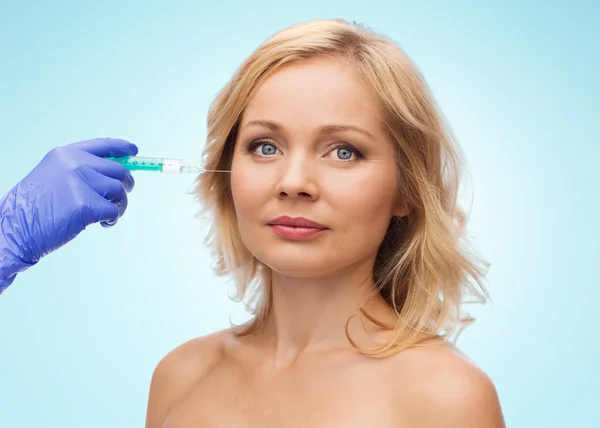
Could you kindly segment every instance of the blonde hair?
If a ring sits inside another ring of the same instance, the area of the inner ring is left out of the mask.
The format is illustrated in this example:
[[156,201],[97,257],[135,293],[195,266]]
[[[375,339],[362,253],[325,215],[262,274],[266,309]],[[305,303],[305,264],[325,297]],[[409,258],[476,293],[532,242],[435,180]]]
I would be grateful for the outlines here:
[[[208,116],[208,138],[203,154],[205,169],[230,170],[239,121],[246,106],[259,86],[276,70],[285,64],[317,57],[335,57],[347,61],[378,101],[387,134],[398,146],[399,197],[406,202],[409,212],[406,217],[392,219],[378,252],[373,272],[373,278],[379,293],[398,315],[396,325],[385,326],[361,310],[367,319],[392,331],[389,341],[372,349],[362,349],[347,335],[350,342],[364,353],[373,356],[389,356],[435,336],[454,337],[474,319],[461,315],[461,306],[466,295],[474,297],[480,302],[485,302],[488,294],[482,282],[488,265],[469,250],[464,235],[465,216],[458,206],[458,195],[461,167],[459,151],[419,72],[404,53],[393,41],[358,24],[351,24],[343,20],[320,20],[292,26],[274,35],[247,58],[211,105]],[[249,322],[237,328],[237,334],[246,334],[257,330],[265,323],[272,304],[270,269],[255,259],[242,242],[238,228],[228,174],[204,174],[199,176],[195,192],[213,221],[205,242],[216,251],[215,273],[221,275],[230,274],[235,278],[238,293],[235,299],[245,301],[254,316]]]

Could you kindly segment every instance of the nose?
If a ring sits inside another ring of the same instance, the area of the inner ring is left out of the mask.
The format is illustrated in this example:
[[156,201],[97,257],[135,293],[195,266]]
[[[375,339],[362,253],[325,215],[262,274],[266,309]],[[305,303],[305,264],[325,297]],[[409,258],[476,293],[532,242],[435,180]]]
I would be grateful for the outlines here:
[[296,157],[295,159],[291,159],[281,165],[280,179],[278,183],[276,191],[279,199],[286,200],[298,200],[315,201],[319,198],[319,194],[316,177],[315,165],[312,165],[310,161]]

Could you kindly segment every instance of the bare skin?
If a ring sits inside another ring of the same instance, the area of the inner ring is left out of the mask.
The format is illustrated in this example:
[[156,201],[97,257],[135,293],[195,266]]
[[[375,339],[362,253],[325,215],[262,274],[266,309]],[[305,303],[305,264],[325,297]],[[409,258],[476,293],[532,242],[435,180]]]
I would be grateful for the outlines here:
[[[150,390],[146,428],[237,427],[311,427],[502,428],[504,424],[495,388],[488,377],[456,349],[439,338],[381,360],[362,355],[348,342],[345,332],[346,321],[362,308],[377,319],[393,324],[397,316],[376,292],[371,276],[376,253],[392,216],[406,216],[407,208],[397,198],[396,167],[393,143],[387,139],[371,95],[349,66],[336,59],[319,58],[287,66],[272,75],[257,91],[243,115],[232,164],[231,185],[240,234],[250,252],[273,271],[273,305],[265,327],[251,335],[236,338],[229,330],[189,341],[169,353],[157,366]],[[310,218],[328,228],[314,239],[296,240],[278,236],[268,222],[282,215]],[[386,333],[356,319],[350,325],[351,336],[362,346],[370,348],[387,338]],[[339,143],[351,143],[351,147],[340,148]],[[357,127],[351,130],[337,125]]]
[[165,357],[158,366],[152,381],[146,428],[230,427],[249,428],[342,427],[413,428],[501,428],[504,424],[496,392],[489,378],[450,345],[438,343],[425,347],[410,349],[390,358],[378,360],[362,356],[350,349],[342,349],[308,353],[297,359],[292,366],[277,367],[255,338],[236,338],[227,330],[210,336],[193,340],[184,344]]

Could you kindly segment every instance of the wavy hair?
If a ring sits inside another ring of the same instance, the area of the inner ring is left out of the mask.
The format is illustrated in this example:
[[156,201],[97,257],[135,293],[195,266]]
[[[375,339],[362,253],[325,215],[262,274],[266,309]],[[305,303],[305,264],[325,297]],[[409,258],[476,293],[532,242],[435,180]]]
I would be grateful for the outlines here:
[[[335,57],[346,61],[372,93],[379,106],[386,134],[397,146],[399,197],[407,204],[409,212],[405,217],[392,219],[377,255],[373,270],[373,279],[378,291],[398,316],[394,325],[383,324],[362,310],[363,317],[392,332],[388,341],[374,348],[363,349],[354,342],[346,329],[348,340],[364,354],[380,357],[391,355],[433,337],[455,338],[473,319],[463,314],[461,309],[467,295],[483,304],[489,296],[483,282],[488,266],[470,247],[465,235],[465,215],[458,205],[458,191],[463,168],[460,152],[420,73],[396,43],[362,25],[337,19],[307,22],[292,26],[272,36],[244,61],[209,108],[207,142],[203,152],[204,167],[208,169],[230,170],[239,121],[246,106],[259,86],[275,71],[285,64],[318,57]],[[241,335],[256,331],[264,324],[272,305],[272,277],[270,269],[253,257],[241,240],[232,198],[229,174],[201,174],[194,190],[211,222],[205,243],[213,248],[216,257],[214,268],[216,275],[233,275],[237,289],[236,300],[245,302],[253,315],[250,321],[233,329]]]

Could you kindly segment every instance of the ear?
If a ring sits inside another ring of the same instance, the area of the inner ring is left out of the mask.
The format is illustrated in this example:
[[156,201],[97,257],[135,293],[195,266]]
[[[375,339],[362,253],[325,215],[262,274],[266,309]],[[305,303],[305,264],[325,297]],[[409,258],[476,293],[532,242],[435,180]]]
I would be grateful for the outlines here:
[[410,213],[410,209],[404,201],[398,201],[394,207],[394,209],[392,213],[393,216],[401,218],[406,216]]

